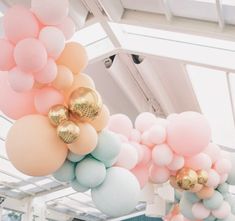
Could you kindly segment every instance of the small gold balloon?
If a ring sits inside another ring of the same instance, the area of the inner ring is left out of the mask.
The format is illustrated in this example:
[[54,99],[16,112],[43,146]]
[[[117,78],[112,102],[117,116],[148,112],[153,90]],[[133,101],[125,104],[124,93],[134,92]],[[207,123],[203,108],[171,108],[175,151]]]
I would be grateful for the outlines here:
[[67,144],[70,144],[74,142],[78,139],[80,131],[80,129],[77,124],[72,121],[63,121],[57,128],[57,134],[62,141]]
[[95,119],[99,114],[101,110],[102,106],[102,100],[98,92],[90,88],[83,87],[77,88],[79,89],[74,90],[70,96],[69,103],[69,109],[75,118],[81,121],[90,121]]
[[64,121],[69,120],[69,112],[67,108],[63,105],[62,105],[58,104],[60,105],[55,105],[50,108],[48,115],[50,121],[52,125],[57,126],[63,122]]
[[204,185],[207,183],[208,179],[208,175],[207,171],[203,170],[199,170],[198,172],[197,170],[198,179],[198,183]]
[[198,181],[198,177],[197,173],[193,170],[188,168],[183,168],[177,173],[176,178],[177,185],[182,189],[184,190],[188,190],[192,189],[196,185]]

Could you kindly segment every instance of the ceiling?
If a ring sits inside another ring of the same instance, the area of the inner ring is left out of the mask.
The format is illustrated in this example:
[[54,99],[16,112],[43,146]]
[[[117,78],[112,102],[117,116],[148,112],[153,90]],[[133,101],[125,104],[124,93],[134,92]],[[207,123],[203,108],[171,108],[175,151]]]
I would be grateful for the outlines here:
[[[135,0],[135,4],[130,0],[70,0],[70,15],[77,25],[77,31],[72,40],[80,42],[86,47],[89,58],[89,64],[85,72],[93,78],[99,91],[112,113],[126,113],[133,121],[139,112],[149,111],[163,117],[171,113],[191,110],[200,111],[205,114],[211,124],[213,140],[224,149],[231,152],[235,151],[235,63],[233,57],[235,57],[235,0]],[[65,183],[61,183],[50,177],[42,177],[34,178],[26,176],[16,170],[8,160],[5,151],[5,137],[13,122],[1,114],[0,119],[0,196],[7,197],[2,206],[6,208],[14,209],[27,214],[29,205],[34,204],[34,215],[44,214],[48,218],[61,221],[68,220],[74,217],[86,220],[111,220],[95,208],[90,197],[90,193],[76,193]],[[0,17],[10,5],[18,3],[30,6],[30,0],[0,0]],[[143,214],[144,204],[140,204],[131,215],[112,220],[122,220],[130,217]],[[0,27],[0,37],[4,32]]]

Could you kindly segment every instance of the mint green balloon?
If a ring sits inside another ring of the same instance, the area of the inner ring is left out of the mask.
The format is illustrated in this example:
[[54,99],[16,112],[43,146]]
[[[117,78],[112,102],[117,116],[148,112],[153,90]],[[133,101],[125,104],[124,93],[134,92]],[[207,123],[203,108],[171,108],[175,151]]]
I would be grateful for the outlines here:
[[226,183],[222,183],[224,184],[220,184],[217,188],[218,191],[223,194],[226,193],[228,193],[229,189],[229,185]]
[[218,219],[215,221],[235,221],[235,217],[232,213],[231,215],[224,219]]
[[179,191],[175,189],[175,201],[178,202],[179,202],[182,196],[182,193]]
[[214,216],[210,215],[210,216],[203,220],[206,221],[216,221],[216,218]]
[[67,158],[69,161],[77,163],[78,162],[82,160],[85,156],[83,155],[78,155],[70,151],[69,150],[67,157]]
[[193,204],[199,202],[200,200],[196,195],[195,193],[189,192],[184,192],[183,195],[189,202]]
[[183,196],[180,201],[179,205],[180,211],[184,217],[190,220],[194,220],[196,219],[193,214],[192,212],[192,208],[193,204],[191,203]]
[[57,180],[61,182],[69,182],[73,180],[74,180],[75,176],[75,164],[67,160],[66,160],[62,166],[55,172],[53,173],[53,177]]
[[78,183],[78,182],[75,178],[70,184],[73,189],[78,192],[85,192],[89,190],[89,188],[85,187]]
[[118,136],[112,132],[104,130],[103,131],[99,133],[97,146],[96,147],[94,151],[91,154],[93,157],[103,162],[109,162],[109,161],[114,159],[119,155],[121,148],[121,142]]
[[211,210],[215,210],[219,208],[222,204],[224,200],[222,194],[220,192],[216,191],[214,191],[214,193],[212,197],[208,199],[205,199],[203,200],[203,204],[207,209]]
[[88,156],[77,164],[75,172],[77,181],[83,186],[86,187],[90,188],[94,188],[100,185],[104,180],[106,176],[106,170],[105,165],[101,162],[97,160],[90,156]]

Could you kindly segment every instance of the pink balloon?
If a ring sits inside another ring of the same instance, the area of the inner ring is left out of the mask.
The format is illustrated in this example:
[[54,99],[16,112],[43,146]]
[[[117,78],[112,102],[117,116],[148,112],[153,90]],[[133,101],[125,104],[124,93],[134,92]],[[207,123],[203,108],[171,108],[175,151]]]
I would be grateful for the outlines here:
[[158,117],[156,120],[156,124],[165,128],[167,127],[169,122],[168,121],[167,119],[162,118]]
[[41,30],[39,35],[39,39],[44,45],[47,51],[49,57],[56,59],[59,57],[63,50],[65,46],[65,38],[62,32],[58,28],[49,26],[46,26]]
[[117,134],[121,141],[124,142],[128,143],[128,138],[125,136],[121,134]]
[[150,143],[157,144],[161,144],[165,142],[166,140],[166,129],[164,127],[157,125],[155,125],[149,129],[148,132],[148,139]]
[[58,3],[58,0],[32,0],[31,3],[32,10],[36,15],[42,24],[47,25],[55,25],[60,24],[67,15],[68,13],[69,5],[69,1],[67,0],[60,0]]
[[70,17],[65,17],[60,24],[56,26],[58,28],[62,31],[64,35],[66,40],[69,40],[74,35],[76,27],[75,28],[75,23],[73,21]]
[[217,187],[220,181],[220,177],[218,173],[213,169],[210,169],[208,172],[208,180],[206,184],[206,186],[215,188],[216,187]]
[[13,90],[12,89],[8,82],[8,73],[2,73],[4,72],[0,73],[0,110],[7,116],[12,119],[16,120],[24,116],[36,113],[36,111],[34,105],[34,98],[35,90],[29,92],[23,93],[18,93]]
[[135,128],[141,132],[142,133],[147,130],[151,128],[156,122],[156,118],[157,119],[155,115],[151,113],[147,112],[142,112],[144,113],[139,114],[135,121]]
[[15,63],[13,55],[14,47],[9,41],[2,39],[0,39],[0,70],[3,71],[8,71],[15,66]]
[[183,168],[185,163],[184,157],[174,154],[173,158],[169,165],[166,166],[171,170],[176,171]]
[[43,68],[46,65],[47,61],[47,54],[46,50],[44,46],[39,40],[31,38],[27,38],[19,42],[16,46],[14,52],[14,56],[16,63],[23,71],[30,72],[36,72]]
[[143,158],[141,162],[138,163],[141,165],[145,165],[150,163],[151,161],[151,151],[147,146],[143,145],[141,145],[141,146],[143,150]]
[[230,215],[231,211],[231,207],[229,203],[225,201],[224,201],[220,207],[216,210],[214,210],[212,211],[212,215],[219,219],[224,219],[228,217]]
[[143,166],[139,165],[137,166],[133,169],[130,171],[134,174],[138,180],[140,184],[141,188],[143,188],[145,186],[148,181],[148,172],[149,168],[147,166]]
[[118,157],[117,161],[115,165],[121,167],[125,168],[129,170],[133,169],[137,164],[138,162],[138,155],[136,149],[132,145],[127,143],[123,143],[121,147],[121,150]]
[[26,8],[21,6],[12,6],[6,13],[3,19],[3,23],[4,29],[5,34],[10,41],[15,44],[20,41],[26,38],[35,38],[38,36],[39,30],[39,25],[36,19],[29,9]]
[[169,165],[172,161],[174,156],[172,151],[169,146],[165,144],[160,144],[162,145],[157,145],[153,148],[152,153],[152,159],[154,163],[158,166],[165,166]]
[[134,129],[133,128],[130,134],[129,139],[129,140],[135,142],[140,143],[141,139],[141,134],[138,130]]
[[137,152],[138,156],[138,163],[142,162],[144,157],[144,153],[145,153],[144,149],[140,144],[136,143],[132,143],[131,142],[132,146],[134,146]]
[[141,144],[145,145],[151,148],[154,147],[154,144],[149,141],[149,135],[148,131],[146,131],[142,133],[141,138]]
[[22,71],[17,67],[15,68],[13,68],[10,72],[9,70],[8,79],[9,83],[12,89],[17,92],[25,92],[30,91],[33,87],[34,83],[34,79],[32,75],[28,73],[26,73]]
[[34,101],[36,110],[40,113],[45,115],[48,114],[49,109],[54,105],[59,104],[63,104],[64,102],[64,98],[62,94],[57,90],[52,87],[45,87],[41,89],[36,93]]
[[206,219],[210,214],[210,210],[206,209],[202,203],[195,203],[192,207],[192,213],[195,218],[200,219]]
[[157,184],[161,184],[167,182],[169,180],[170,174],[169,170],[167,168],[163,167],[159,167],[152,165],[150,168],[149,174],[151,181]]
[[205,153],[210,156],[211,159],[213,164],[219,159],[220,159],[221,155],[221,151],[219,146],[213,143],[209,143],[209,144],[204,151],[204,153]]
[[192,157],[187,158],[185,163],[186,167],[188,167],[194,170],[198,170],[202,169],[205,170],[209,170],[211,168],[212,164],[212,162],[210,158],[207,154],[203,153],[200,153]]
[[227,159],[220,159],[218,160],[217,160],[214,166],[214,168],[219,174],[223,174],[228,173],[230,172],[232,168],[232,164],[231,161],[230,161]]
[[109,130],[110,130],[116,133],[121,134],[127,137],[128,139],[130,136],[131,132],[133,128],[132,122],[131,121],[126,115],[122,114],[114,114],[116,115],[112,115],[110,118],[108,126]]
[[50,82],[54,81],[57,75],[57,66],[54,60],[53,60],[49,58],[47,62],[47,63],[44,68],[39,71],[35,73],[34,74],[35,80],[40,83],[45,84],[52,83]]
[[198,113],[194,112],[183,112],[177,117],[170,120],[167,129],[167,142],[169,145],[177,154],[185,156],[192,156],[199,153],[205,149],[208,145],[210,141],[211,133],[209,125],[207,121],[204,116]]
[[171,115],[170,113],[167,117],[168,122],[169,121],[177,119],[177,118],[179,115],[180,114],[173,113]]

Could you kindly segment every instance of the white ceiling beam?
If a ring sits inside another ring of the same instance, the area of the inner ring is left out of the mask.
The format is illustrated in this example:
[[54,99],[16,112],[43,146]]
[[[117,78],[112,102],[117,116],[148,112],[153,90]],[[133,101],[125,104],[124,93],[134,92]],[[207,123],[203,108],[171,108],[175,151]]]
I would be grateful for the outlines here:
[[216,0],[216,7],[218,19],[219,27],[222,29],[224,29],[225,24],[223,12],[223,8],[222,5],[221,0]]

